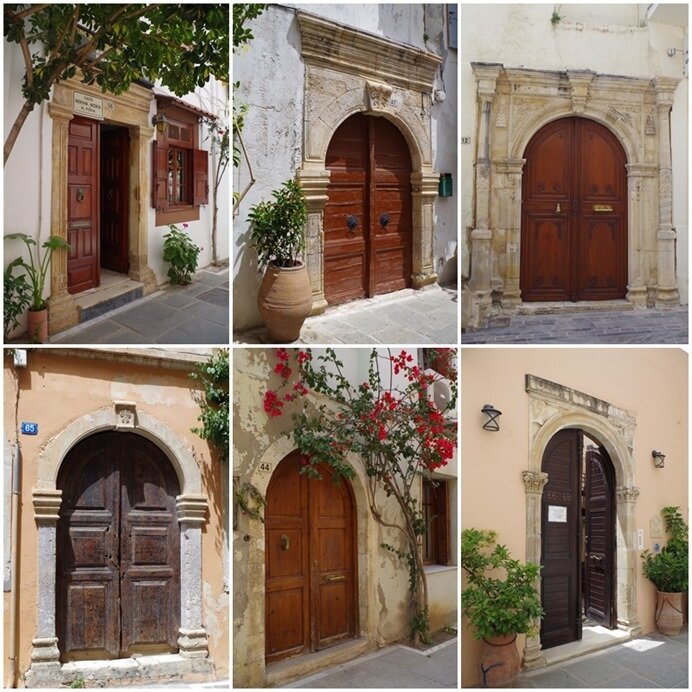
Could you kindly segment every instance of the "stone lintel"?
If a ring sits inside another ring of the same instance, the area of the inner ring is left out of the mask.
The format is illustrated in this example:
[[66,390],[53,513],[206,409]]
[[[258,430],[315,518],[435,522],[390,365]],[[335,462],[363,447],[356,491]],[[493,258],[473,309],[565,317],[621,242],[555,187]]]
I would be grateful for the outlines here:
[[59,518],[59,512],[61,504],[62,491],[55,489],[35,489],[32,494],[34,507],[34,517],[37,523],[45,523],[56,522]]

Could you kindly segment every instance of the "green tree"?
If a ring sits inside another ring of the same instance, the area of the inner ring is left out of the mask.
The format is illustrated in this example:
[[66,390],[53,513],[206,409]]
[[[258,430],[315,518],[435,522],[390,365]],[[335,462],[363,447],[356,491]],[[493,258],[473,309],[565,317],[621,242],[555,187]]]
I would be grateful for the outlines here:
[[4,35],[7,40],[20,46],[26,68],[21,90],[25,101],[5,141],[4,158],[5,164],[26,119],[36,105],[48,99],[53,85],[78,74],[84,83],[99,85],[104,92],[121,94],[135,81],[141,79],[159,81],[180,97],[205,84],[211,76],[226,81],[229,73],[229,9],[225,4],[50,4],[5,4],[4,9]]

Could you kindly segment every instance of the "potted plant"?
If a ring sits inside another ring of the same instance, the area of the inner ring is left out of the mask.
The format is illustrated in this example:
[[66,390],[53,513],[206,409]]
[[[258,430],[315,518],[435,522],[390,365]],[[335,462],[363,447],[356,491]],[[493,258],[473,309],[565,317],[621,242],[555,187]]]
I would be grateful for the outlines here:
[[648,550],[643,553],[644,562],[643,567],[644,575],[653,583],[657,590],[657,602],[655,618],[656,624],[661,633],[670,636],[678,635],[683,624],[685,608],[683,604],[683,598],[688,589],[688,527],[681,514],[679,507],[669,506],[663,508],[661,512],[663,516],[666,530],[670,537],[667,545],[658,554],[650,554]]
[[31,289],[26,280],[26,276],[23,274],[14,275],[13,270],[16,265],[16,261],[8,266],[4,273],[4,310],[3,314],[4,322],[4,340],[7,341],[11,332],[19,325],[21,317],[31,302]]
[[[198,256],[202,248],[194,244],[189,235],[174,224],[170,224],[168,233],[163,236],[163,260],[171,264],[167,274],[171,284],[187,285],[191,282],[193,273],[197,270]],[[184,228],[188,227],[188,223],[183,223]]]
[[[16,266],[21,266],[25,271],[31,291],[31,299],[28,312],[28,336],[33,342],[44,343],[48,338],[48,327],[47,304],[43,297],[43,293],[48,270],[53,252],[60,248],[69,250],[69,245],[62,237],[54,235],[49,237],[42,245],[45,251],[42,259],[36,240],[24,233],[13,233],[5,236],[5,239],[18,239],[24,242],[27,248],[29,256],[29,264],[21,257],[11,262],[8,266],[6,271],[10,271]],[[35,258],[32,247],[36,246],[36,253]]]
[[306,266],[299,258],[304,248],[304,228],[307,217],[307,206],[299,182],[290,179],[272,193],[273,201],[262,201],[251,208],[247,219],[252,223],[250,237],[257,251],[259,267],[266,267],[258,296],[258,309],[272,337],[277,343],[294,342],[298,337],[304,321],[312,306],[312,293]]
[[466,587],[462,593],[462,609],[475,630],[474,636],[482,641],[480,657],[480,682],[483,687],[497,687],[510,686],[519,672],[520,660],[516,645],[516,638],[518,634],[535,632],[534,620],[544,614],[536,587],[540,566],[512,559],[506,547],[496,543],[497,533],[493,531],[470,528],[462,531],[462,554],[461,565],[466,575]]

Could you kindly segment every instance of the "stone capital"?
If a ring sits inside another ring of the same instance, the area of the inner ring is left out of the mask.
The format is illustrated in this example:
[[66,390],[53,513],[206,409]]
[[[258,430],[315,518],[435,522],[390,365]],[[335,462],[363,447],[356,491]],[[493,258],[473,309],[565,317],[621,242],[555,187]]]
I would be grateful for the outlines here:
[[673,95],[680,81],[679,79],[668,77],[655,77],[651,83],[656,95],[656,101],[657,105],[664,105],[671,106],[673,101]]
[[473,71],[477,81],[477,91],[478,97],[481,102],[492,101],[496,92],[497,82],[502,68],[502,64],[485,63],[471,63]]
[[179,523],[186,523],[200,526],[206,523],[206,518],[208,506],[208,502],[206,496],[193,494],[185,494],[177,497],[176,502]]
[[629,486],[627,487],[623,486],[616,489],[617,497],[619,502],[628,502],[635,503],[640,493],[639,489],[635,486]]
[[527,494],[541,494],[548,480],[548,474],[546,473],[526,470],[522,472],[522,479],[525,486],[525,490]]
[[74,118],[74,114],[72,108],[55,102],[48,102],[48,112],[50,116],[56,123],[61,120],[67,122]]
[[34,517],[36,522],[40,524],[48,524],[57,522],[61,505],[62,491],[55,489],[44,489],[46,490],[37,489],[32,492],[34,511]]

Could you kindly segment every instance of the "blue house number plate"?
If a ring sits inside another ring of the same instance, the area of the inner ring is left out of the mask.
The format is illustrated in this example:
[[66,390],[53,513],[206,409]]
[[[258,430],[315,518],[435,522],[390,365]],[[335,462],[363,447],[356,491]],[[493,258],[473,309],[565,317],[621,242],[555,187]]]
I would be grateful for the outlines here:
[[33,422],[21,422],[21,433],[27,435],[36,435],[38,432],[38,424]]

